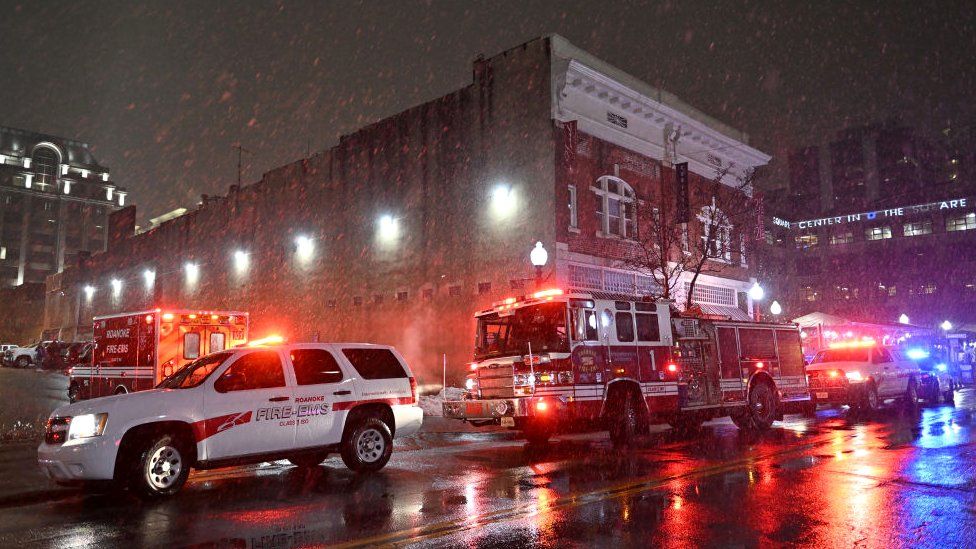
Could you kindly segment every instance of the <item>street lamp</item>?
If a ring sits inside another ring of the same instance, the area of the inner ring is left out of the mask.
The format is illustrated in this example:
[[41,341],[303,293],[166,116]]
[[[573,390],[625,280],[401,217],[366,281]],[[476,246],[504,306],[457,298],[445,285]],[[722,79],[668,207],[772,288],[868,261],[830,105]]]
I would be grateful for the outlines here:
[[95,287],[94,287],[90,285],[86,285],[84,288],[84,292],[88,301],[91,301],[95,292]]
[[760,319],[760,313],[757,302],[762,300],[764,296],[764,289],[755,281],[753,285],[748,291],[748,296],[753,302],[753,310],[754,320],[758,322]]
[[947,332],[953,329],[953,324],[948,320],[946,320],[942,322],[940,326],[943,330]]
[[910,324],[910,320],[907,314],[903,313],[902,313],[899,318],[899,323],[907,325]]
[[770,313],[773,315],[777,316],[781,314],[782,312],[782,308],[780,304],[776,301],[775,300],[771,303],[770,308]]
[[542,276],[543,268],[546,264],[548,260],[548,253],[541,241],[537,241],[534,248],[530,251],[530,261],[535,268],[535,281],[537,289],[541,287],[543,280]]
[[144,280],[145,284],[147,290],[152,288],[154,284],[156,274],[154,270],[149,269],[145,269],[143,273]]
[[121,294],[122,286],[122,281],[119,279],[112,279],[111,284],[113,291],[113,297],[117,297]]

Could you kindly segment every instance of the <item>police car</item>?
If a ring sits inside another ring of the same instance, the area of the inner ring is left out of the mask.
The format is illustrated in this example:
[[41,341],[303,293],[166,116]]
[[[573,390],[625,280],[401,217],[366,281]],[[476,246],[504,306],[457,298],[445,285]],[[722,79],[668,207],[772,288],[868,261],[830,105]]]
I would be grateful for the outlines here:
[[141,495],[151,497],[175,494],[187,480],[190,468],[207,469],[230,465],[285,459],[300,467],[314,467],[336,452],[350,469],[359,472],[379,471],[391,457],[393,438],[414,434],[422,425],[422,411],[417,404],[416,381],[405,361],[392,347],[366,344],[316,343],[242,347],[205,355],[164,380],[153,390],[94,399],[64,406],[54,411],[48,420],[44,442],[38,448],[38,463],[47,475],[62,484],[91,480],[114,480]]
[[812,399],[816,404],[845,404],[856,410],[874,412],[887,400],[899,400],[910,410],[918,407],[921,373],[917,365],[903,356],[898,350],[885,347],[869,340],[832,345],[829,349],[821,350],[806,368]]

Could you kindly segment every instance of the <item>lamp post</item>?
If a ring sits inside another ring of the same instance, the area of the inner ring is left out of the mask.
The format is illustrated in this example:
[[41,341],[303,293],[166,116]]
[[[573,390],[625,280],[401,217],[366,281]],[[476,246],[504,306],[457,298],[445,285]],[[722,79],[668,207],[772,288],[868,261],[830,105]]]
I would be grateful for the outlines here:
[[758,306],[758,302],[762,300],[764,296],[764,290],[756,281],[748,291],[749,298],[753,301],[753,312],[755,321],[760,321],[760,312]]
[[778,318],[778,315],[782,314],[783,311],[781,305],[775,299],[770,306],[770,313]]
[[534,248],[530,251],[530,261],[535,269],[535,279],[536,289],[540,289],[543,282],[543,268],[546,264],[548,260],[548,254],[541,241],[537,241]]

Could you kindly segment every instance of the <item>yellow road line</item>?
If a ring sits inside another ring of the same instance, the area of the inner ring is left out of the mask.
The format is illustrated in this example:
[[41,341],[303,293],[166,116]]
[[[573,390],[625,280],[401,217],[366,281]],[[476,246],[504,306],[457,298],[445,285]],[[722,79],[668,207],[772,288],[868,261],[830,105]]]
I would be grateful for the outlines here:
[[568,494],[554,499],[541,509],[538,502],[526,503],[474,516],[447,520],[432,524],[349,541],[332,547],[349,548],[376,545],[404,545],[441,537],[486,525],[516,518],[524,518],[561,509],[573,508],[609,499],[616,499],[658,488],[677,480],[695,479],[732,471],[755,462],[800,453],[825,444],[836,441],[836,433],[830,433],[803,445],[762,455],[743,458],[734,462],[702,468],[671,476],[628,481],[613,486],[579,494]]

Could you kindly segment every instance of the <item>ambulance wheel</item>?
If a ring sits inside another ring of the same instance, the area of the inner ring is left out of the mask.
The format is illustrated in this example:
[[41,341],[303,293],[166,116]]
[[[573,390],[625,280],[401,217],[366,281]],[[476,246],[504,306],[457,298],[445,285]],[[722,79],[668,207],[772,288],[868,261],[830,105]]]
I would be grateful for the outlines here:
[[382,469],[390,459],[392,452],[393,442],[389,427],[380,419],[373,417],[366,417],[354,424],[346,433],[342,440],[340,454],[343,461],[348,468],[356,472],[373,472]]
[[128,479],[129,488],[140,497],[151,498],[170,496],[178,492],[186,482],[190,469],[190,450],[187,444],[178,437],[168,434],[163,434],[152,437],[148,437],[136,442],[137,459]]
[[328,456],[328,452],[317,452],[315,453],[297,454],[287,458],[289,462],[297,467],[306,469],[310,468],[314,468],[321,464]]

